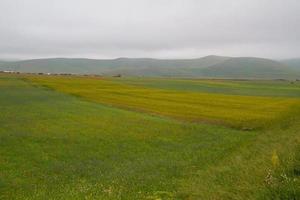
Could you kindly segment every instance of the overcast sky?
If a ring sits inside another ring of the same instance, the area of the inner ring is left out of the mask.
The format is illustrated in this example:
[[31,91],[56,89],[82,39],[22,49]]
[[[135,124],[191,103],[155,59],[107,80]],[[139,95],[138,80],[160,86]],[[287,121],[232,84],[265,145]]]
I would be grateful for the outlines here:
[[100,58],[133,57],[182,58],[200,57],[205,55],[252,56],[274,58],[280,58],[300,57],[300,0],[125,0],[0,0],[0,58],[21,58],[62,57],[83,57]]

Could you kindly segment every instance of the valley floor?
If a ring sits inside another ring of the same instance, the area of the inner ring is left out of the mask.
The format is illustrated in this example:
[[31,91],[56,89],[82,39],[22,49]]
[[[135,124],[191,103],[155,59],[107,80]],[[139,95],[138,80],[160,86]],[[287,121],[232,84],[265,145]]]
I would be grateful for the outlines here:
[[[300,118],[299,85],[289,85],[289,83],[271,83],[216,81],[205,82],[201,81],[159,79],[99,79],[76,77],[56,77],[13,75],[0,75],[0,199],[181,199],[298,199],[300,195]],[[164,83],[157,85],[157,80]]]

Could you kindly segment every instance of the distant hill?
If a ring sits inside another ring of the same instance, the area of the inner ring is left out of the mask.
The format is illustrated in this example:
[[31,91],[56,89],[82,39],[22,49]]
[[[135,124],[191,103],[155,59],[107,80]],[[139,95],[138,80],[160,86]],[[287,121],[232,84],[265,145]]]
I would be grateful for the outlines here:
[[201,58],[191,59],[164,59],[142,58],[128,58],[106,59],[99,60],[97,59],[73,58],[61,58],[39,59],[28,60],[8,62],[0,62],[0,70],[10,70],[22,72],[63,73],[86,74],[114,75],[119,74],[130,76],[160,76],[183,77],[207,77],[230,78],[299,78],[300,71],[298,72],[295,68],[290,66],[285,62],[280,62],[262,58],[240,57],[225,57],[212,55]]
[[300,58],[297,58],[293,59],[289,59],[280,61],[285,64],[295,70],[299,70],[300,72]]
[[185,68],[202,68],[219,63],[229,58],[226,57],[216,56],[208,56],[203,58],[193,59],[163,59],[141,58],[123,58],[100,60],[92,59],[70,58],[60,58],[40,59],[28,60],[12,62],[7,62],[3,64],[0,63],[0,69],[4,69],[17,71],[24,72],[33,72],[56,73],[76,73],[80,74],[84,73],[89,74],[104,74],[121,73],[139,75],[160,75],[166,73],[170,73],[169,70],[173,70],[180,69],[180,71]]
[[223,62],[209,67],[201,70],[204,76],[222,77],[235,78],[287,78],[297,76],[291,68],[284,64],[273,60],[261,58],[247,57],[241,57],[237,58],[232,58],[227,60]]
[[0,60],[0,65],[7,63],[7,61]]

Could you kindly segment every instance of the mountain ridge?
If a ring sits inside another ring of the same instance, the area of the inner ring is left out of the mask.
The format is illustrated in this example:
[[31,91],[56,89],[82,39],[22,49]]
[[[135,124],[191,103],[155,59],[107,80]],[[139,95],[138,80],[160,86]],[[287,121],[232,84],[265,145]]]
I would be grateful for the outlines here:
[[265,58],[251,57],[231,57],[212,55],[201,57],[202,58],[182,59],[167,59],[145,58],[133,58],[121,57],[113,59],[100,59],[78,58],[64,58],[60,57],[54,58],[46,58],[0,62],[0,70],[9,70],[22,72],[45,73],[61,73],[84,74],[90,74],[111,75],[120,74],[128,76],[168,76],[191,77],[208,77],[231,78],[299,78],[300,70],[298,71],[294,65],[290,65],[288,61],[277,61]]

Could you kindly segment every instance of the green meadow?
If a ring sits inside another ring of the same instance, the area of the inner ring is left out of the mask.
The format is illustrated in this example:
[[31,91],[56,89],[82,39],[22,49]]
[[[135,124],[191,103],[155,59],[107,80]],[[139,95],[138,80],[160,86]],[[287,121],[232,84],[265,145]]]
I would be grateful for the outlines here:
[[300,199],[300,82],[275,81],[196,80],[178,79],[81,77],[71,76],[0,75],[0,199],[113,199],[193,200],[204,199]]

